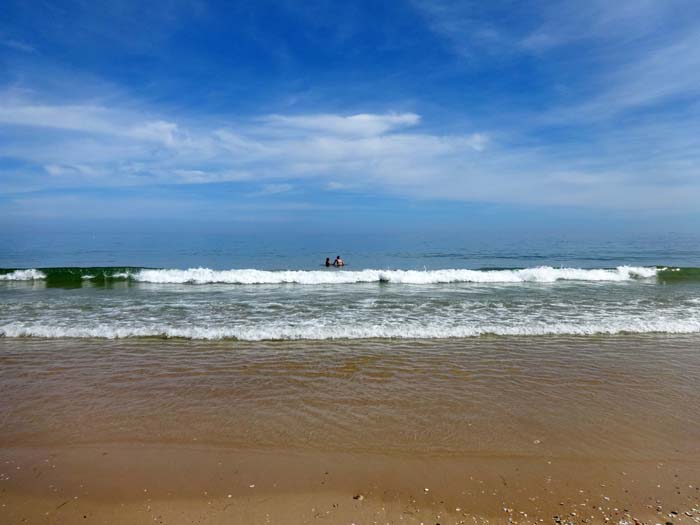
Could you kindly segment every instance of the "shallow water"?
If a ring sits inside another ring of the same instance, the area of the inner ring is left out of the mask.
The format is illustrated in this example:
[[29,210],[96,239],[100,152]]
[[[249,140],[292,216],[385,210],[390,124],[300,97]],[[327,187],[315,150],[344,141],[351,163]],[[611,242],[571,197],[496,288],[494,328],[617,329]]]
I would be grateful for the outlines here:
[[277,272],[253,270],[151,270],[103,268],[38,269],[6,271],[0,280],[0,334],[9,337],[128,337],[161,336],[200,339],[236,339],[240,340],[406,338],[436,339],[485,335],[541,335],[627,333],[700,333],[700,279],[693,268],[622,267],[610,269],[574,269],[541,267],[521,270],[351,271],[311,271]]
[[124,442],[218,445],[229,447],[371,452],[404,455],[447,455],[587,457],[641,460],[648,456],[682,459],[699,456],[700,445],[700,338],[695,335],[627,335],[574,337],[488,337],[473,339],[414,341],[365,340],[338,342],[256,342],[135,339],[110,341],[89,339],[0,339],[0,413],[3,417],[0,447]]

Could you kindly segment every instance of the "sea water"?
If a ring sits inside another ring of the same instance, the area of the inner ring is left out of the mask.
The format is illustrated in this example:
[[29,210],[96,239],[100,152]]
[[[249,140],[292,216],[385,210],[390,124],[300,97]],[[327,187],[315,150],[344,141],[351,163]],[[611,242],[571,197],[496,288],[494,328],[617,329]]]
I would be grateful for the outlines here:
[[[432,236],[259,237],[218,234],[203,235],[91,234],[0,237],[0,335],[5,337],[78,338],[163,337],[242,340],[409,339],[469,338],[493,335],[538,336],[637,333],[700,333],[700,237],[674,234],[583,238],[573,236],[464,238]],[[348,265],[341,269],[323,267],[324,258],[341,255]]]

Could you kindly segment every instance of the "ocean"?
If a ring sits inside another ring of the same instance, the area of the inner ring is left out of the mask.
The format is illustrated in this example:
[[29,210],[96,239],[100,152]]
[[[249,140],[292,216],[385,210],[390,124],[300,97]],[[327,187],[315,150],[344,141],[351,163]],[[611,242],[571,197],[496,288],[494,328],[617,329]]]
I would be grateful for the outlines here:
[[[534,336],[663,333],[700,333],[700,236],[673,234],[599,238],[561,237],[512,237],[389,236],[379,235],[324,237],[204,235],[104,234],[0,236],[0,335],[5,337],[74,338],[134,338],[149,337],[218,340],[436,339],[499,336]],[[348,265],[341,269],[323,267],[324,258],[341,255]]]

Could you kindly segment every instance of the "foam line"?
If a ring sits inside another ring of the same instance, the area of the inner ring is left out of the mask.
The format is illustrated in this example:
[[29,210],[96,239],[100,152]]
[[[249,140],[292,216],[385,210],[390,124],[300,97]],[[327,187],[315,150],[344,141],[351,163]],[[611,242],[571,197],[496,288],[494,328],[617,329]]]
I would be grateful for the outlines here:
[[418,323],[398,326],[394,324],[330,325],[287,327],[273,325],[250,327],[177,326],[169,324],[139,324],[127,326],[117,324],[93,323],[87,325],[73,324],[69,326],[46,323],[10,323],[0,326],[0,336],[12,337],[67,338],[100,338],[109,339],[139,337],[179,338],[209,340],[232,339],[252,341],[267,340],[383,339],[435,339],[476,337],[486,335],[514,336],[580,335],[634,333],[638,334],[651,333],[685,334],[700,333],[700,319],[632,319],[627,318],[605,321],[532,323],[525,325],[507,325],[485,324],[465,326],[442,326],[434,324],[427,325]]
[[300,284],[309,285],[371,283],[425,284],[462,283],[506,283],[537,282],[546,283],[560,281],[623,281],[656,277],[657,268],[623,266],[613,269],[592,269],[558,268],[544,266],[532,268],[511,270],[482,270],[450,269],[425,271],[403,270],[319,271],[267,271],[251,269],[216,271],[206,268],[151,270],[140,270],[131,276],[134,281],[163,284]]

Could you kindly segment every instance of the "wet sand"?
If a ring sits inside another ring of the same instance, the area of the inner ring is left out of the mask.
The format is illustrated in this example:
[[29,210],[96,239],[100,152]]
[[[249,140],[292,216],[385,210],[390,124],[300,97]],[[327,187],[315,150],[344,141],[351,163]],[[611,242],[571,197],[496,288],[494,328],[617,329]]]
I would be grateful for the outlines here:
[[537,523],[700,523],[700,338],[687,336],[604,336],[592,338],[495,338],[427,342],[365,341],[329,343],[201,343],[169,340],[85,341],[0,340],[0,522],[5,523]]

